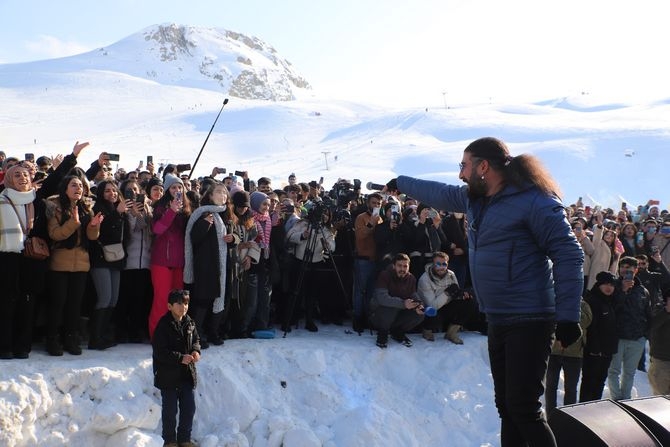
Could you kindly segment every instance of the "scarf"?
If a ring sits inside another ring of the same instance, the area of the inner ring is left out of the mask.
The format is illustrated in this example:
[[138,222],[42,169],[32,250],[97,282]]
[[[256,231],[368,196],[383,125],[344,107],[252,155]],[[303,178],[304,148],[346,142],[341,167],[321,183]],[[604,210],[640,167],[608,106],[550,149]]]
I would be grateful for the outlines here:
[[251,210],[252,216],[253,216],[258,233],[257,241],[262,250],[264,254],[264,258],[267,259],[269,258],[270,241],[270,237],[272,226],[271,217],[267,214],[261,214],[255,211],[256,210]]
[[222,239],[226,234],[226,227],[219,213],[225,212],[226,206],[208,205],[204,205],[197,208],[191,215],[186,226],[185,239],[185,263],[183,273],[183,281],[190,284],[194,283],[193,258],[193,249],[191,237],[191,230],[196,221],[204,214],[211,213],[213,216],[214,224],[217,235],[220,269],[219,280],[221,296],[216,298],[213,305],[213,312],[218,313],[224,310],[224,301],[226,281],[227,256],[228,252],[227,243]]
[[34,189],[26,192],[18,191],[7,187],[0,195],[0,251],[20,253],[24,247],[24,242],[33,226],[34,216],[34,208],[33,201],[35,200],[36,194]]

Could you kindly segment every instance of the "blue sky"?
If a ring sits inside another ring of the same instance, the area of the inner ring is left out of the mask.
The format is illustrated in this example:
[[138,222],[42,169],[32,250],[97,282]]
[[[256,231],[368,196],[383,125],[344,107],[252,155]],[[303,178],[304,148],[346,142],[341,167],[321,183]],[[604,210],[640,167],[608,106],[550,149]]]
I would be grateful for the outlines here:
[[327,96],[394,105],[433,106],[466,102],[541,99],[578,93],[617,95],[628,101],[669,93],[670,64],[666,57],[668,4],[660,0],[639,2],[566,0],[559,2],[516,0],[501,2],[493,0],[452,1],[448,0],[350,0],[326,1],[198,0],[190,2],[166,0],[102,0],[94,1],[0,0],[0,64],[70,55],[108,45],[149,26],[167,22],[199,26],[215,26],[254,35],[271,44],[303,74],[318,92]]

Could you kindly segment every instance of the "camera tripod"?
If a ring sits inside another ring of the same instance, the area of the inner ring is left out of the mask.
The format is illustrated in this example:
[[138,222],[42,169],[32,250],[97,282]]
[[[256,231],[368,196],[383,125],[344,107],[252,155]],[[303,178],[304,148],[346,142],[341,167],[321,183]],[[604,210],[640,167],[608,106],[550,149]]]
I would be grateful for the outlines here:
[[[321,238],[325,256],[330,261],[331,269],[335,272],[344,300],[347,295],[342,279],[327,241],[322,224],[310,222],[306,248],[299,267],[296,284],[294,289],[290,295],[290,299],[287,306],[282,327],[284,331],[283,337],[285,337],[290,330],[291,322],[295,308],[301,293],[306,273],[313,270],[313,260],[318,239]],[[306,312],[311,311],[306,308]]]

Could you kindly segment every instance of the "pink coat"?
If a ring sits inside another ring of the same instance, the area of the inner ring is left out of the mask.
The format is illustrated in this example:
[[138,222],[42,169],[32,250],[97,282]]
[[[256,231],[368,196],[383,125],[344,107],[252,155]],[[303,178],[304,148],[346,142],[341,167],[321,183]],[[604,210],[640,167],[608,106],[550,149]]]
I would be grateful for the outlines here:
[[157,206],[153,215],[152,229],[154,236],[151,252],[151,264],[171,268],[183,268],[185,263],[184,243],[185,239],[185,230],[187,217],[180,213],[176,213],[170,208],[165,208],[161,206]]

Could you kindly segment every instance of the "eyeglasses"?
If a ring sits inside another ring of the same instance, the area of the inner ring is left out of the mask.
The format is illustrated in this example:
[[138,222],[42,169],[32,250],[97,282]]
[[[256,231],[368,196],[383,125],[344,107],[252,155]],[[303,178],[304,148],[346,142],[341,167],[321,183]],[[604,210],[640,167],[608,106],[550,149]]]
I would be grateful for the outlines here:
[[448,266],[448,262],[434,262],[434,266],[439,267],[446,267]]
[[[467,164],[466,162],[461,162],[457,165],[459,166],[459,171],[463,171]],[[479,163],[481,160],[478,158],[474,157],[469,161],[471,161],[473,168],[475,165],[475,163]]]

